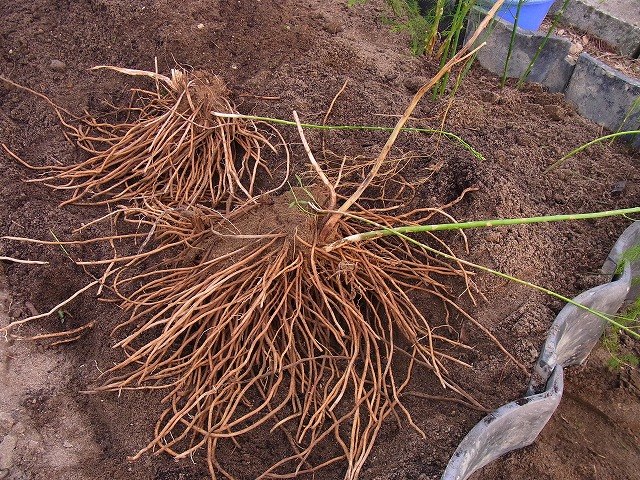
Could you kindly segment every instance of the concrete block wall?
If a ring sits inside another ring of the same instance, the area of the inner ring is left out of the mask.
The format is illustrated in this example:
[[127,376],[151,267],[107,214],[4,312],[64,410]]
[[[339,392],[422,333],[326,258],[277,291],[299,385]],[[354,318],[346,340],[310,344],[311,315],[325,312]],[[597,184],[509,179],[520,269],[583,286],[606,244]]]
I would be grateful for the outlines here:
[[[640,129],[640,82],[617,71],[589,55],[583,52],[579,57],[565,92],[566,100],[574,105],[579,113],[612,131],[623,130],[636,130]],[[640,149],[640,135],[636,135],[629,139],[635,147]],[[636,108],[633,112],[634,101]]]
[[[528,77],[528,81],[544,84],[553,92],[563,92],[568,84],[575,64],[567,59],[571,45],[570,41],[557,36],[550,36]],[[513,28],[512,24],[499,19],[483,33],[477,43],[487,42],[485,46],[479,51],[477,59],[483,67],[499,75],[503,73]],[[544,36],[536,32],[525,30],[519,30],[508,65],[507,76],[511,78],[520,78],[525,72],[542,43]],[[474,16],[470,18],[467,33],[472,34],[483,15],[476,12]]]
[[[565,93],[567,101],[573,105],[579,113],[611,131],[640,129],[640,99],[640,81],[629,77],[608,66],[586,53],[581,54],[576,62],[568,56],[571,43],[567,40],[557,36],[551,35],[526,81],[543,84],[551,91]],[[498,75],[502,75],[514,25],[501,19],[497,19],[478,40],[477,44],[487,42],[480,51],[477,60],[483,67]],[[544,33],[518,29],[508,66],[507,75],[511,78],[519,78],[523,75],[545,37]],[[473,34],[483,15],[482,11],[476,11],[468,20],[467,39]],[[627,138],[634,147],[640,149],[640,134]]]

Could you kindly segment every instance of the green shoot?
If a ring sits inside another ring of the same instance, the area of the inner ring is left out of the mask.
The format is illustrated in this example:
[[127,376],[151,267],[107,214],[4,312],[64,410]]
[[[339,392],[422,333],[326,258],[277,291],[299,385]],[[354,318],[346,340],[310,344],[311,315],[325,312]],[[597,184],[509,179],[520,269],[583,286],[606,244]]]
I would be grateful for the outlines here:
[[[60,244],[59,246],[66,256],[73,261],[73,259],[69,253],[64,246],[65,245]],[[53,231],[53,230],[49,229],[51,235],[56,242],[60,242],[60,241]]]
[[61,322],[61,324],[64,324],[67,319],[71,317],[71,314],[67,311],[62,308],[60,308],[56,310],[56,312]]
[[[450,132],[439,129],[428,129],[420,128],[404,127],[399,130],[406,133],[429,133],[441,135],[453,142],[458,143],[466,149],[478,159],[484,161],[485,159],[482,154],[460,137]],[[393,127],[366,126],[358,125],[325,125],[301,123],[301,127],[314,129],[329,130],[351,130],[374,131],[394,131]],[[223,118],[234,118],[268,122],[278,124],[297,127],[295,122],[276,118],[237,114],[233,113],[209,112],[213,115]]]
[[591,219],[640,213],[640,206],[624,209],[578,214],[543,216],[506,219],[499,219],[439,224],[406,226],[394,228],[387,228],[383,227],[380,229],[353,235],[344,238],[330,245],[330,249],[334,249],[344,244],[351,242],[357,242],[390,235],[401,235],[409,233],[430,232],[439,231],[502,226],[552,222],[559,221],[567,221]]
[[555,16],[551,26],[548,31],[540,45],[537,51],[524,73],[518,81],[515,88],[520,88],[523,84],[533,68],[552,33],[555,29],[563,14],[568,5],[571,0],[565,0],[561,8],[556,16]]
[[425,41],[425,53],[431,55],[433,51],[438,34],[440,23],[443,17],[445,4],[445,0],[437,0],[434,9],[432,18],[430,22],[431,24],[431,28],[429,32],[427,32],[427,37]]
[[[395,18],[384,17],[383,21],[391,26],[391,32],[408,32],[411,40],[411,52],[417,56],[425,53],[431,44],[433,44],[437,35],[438,22],[440,20],[426,17],[421,14],[420,7],[417,0],[385,0],[385,2],[390,8]],[[347,7],[353,7],[368,3],[369,0],[347,0]],[[437,0],[439,4],[444,5],[445,0]]]
[[610,358],[608,362],[608,366],[613,370],[619,370],[622,366],[626,366],[634,368],[640,366],[640,358],[635,355],[631,353],[625,353],[619,354],[609,350]]
[[[640,296],[633,304],[628,307],[622,315],[616,317],[617,323],[625,327],[624,329],[616,325],[612,325],[608,331],[603,335],[602,342],[603,346],[610,356],[608,366],[613,370],[619,370],[622,366],[637,367],[640,365],[640,358],[634,354],[622,351],[621,335],[623,331],[627,332],[627,329],[636,331],[640,330]],[[635,249],[640,253],[640,248]]]
[[519,0],[518,3],[512,31],[509,45],[505,62],[503,74],[501,82],[502,89],[506,85],[508,67],[513,50],[515,45],[518,23],[520,16],[521,11],[521,7],[525,0]]
[[[640,112],[640,96],[638,96],[632,104],[631,108],[629,110],[622,121],[616,133],[619,133],[625,126],[630,117],[636,113]],[[614,139],[613,138],[609,144],[613,143]],[[640,125],[638,125],[638,128],[640,128]]]
[[545,173],[547,173],[561,165],[564,161],[591,146],[598,143],[608,139],[612,139],[620,136],[627,135],[640,134],[640,130],[631,130],[627,131],[619,132],[603,136],[595,139],[579,147],[567,154],[559,160],[554,163],[545,170]]
[[[426,53],[435,41],[434,28],[437,36],[437,22],[440,19],[424,17],[421,13],[417,0],[387,0],[395,15],[401,18],[402,20],[385,19],[392,27],[392,32],[405,32],[409,33],[411,41],[411,50],[412,54],[417,56]],[[438,0],[439,4],[443,0]]]
[[[465,21],[471,9],[475,4],[475,0],[461,0],[457,3],[450,30],[443,32],[444,40],[437,54],[441,58],[440,68],[442,68],[447,61],[454,56],[458,48],[461,34],[465,27]],[[448,72],[439,83],[438,87],[434,89],[433,96],[434,99],[444,95],[445,90],[449,77]],[[466,73],[477,56],[475,55],[469,59],[457,81],[452,96],[453,97]],[[488,30],[494,27],[492,23]]]
[[[411,51],[415,56],[427,54],[441,59],[441,67],[445,65],[447,61],[455,55],[461,34],[464,30],[466,17],[477,0],[459,0],[455,2],[448,0],[432,0],[430,10],[426,12],[422,9],[418,0],[385,0],[393,14],[394,18],[385,18],[384,21],[392,26],[392,31],[409,33],[411,41]],[[368,3],[368,0],[347,0],[347,5],[351,7]],[[443,89],[441,84],[434,93]],[[501,4],[505,0],[496,0]],[[440,44],[439,48],[435,49],[438,42]],[[446,23],[449,27],[443,28]]]
[[[620,263],[616,272],[618,274],[622,273],[623,268],[625,263],[632,263],[640,260],[640,244],[634,246],[623,252],[622,257]],[[638,313],[640,313],[640,305],[638,305]]]
[[[604,320],[614,326],[625,332],[633,338],[640,339],[640,334],[634,329],[616,321],[614,317],[590,308],[578,303],[571,299],[546,288],[490,268],[465,260],[459,258],[452,255],[433,248],[410,237],[403,233],[404,228],[391,229],[372,221],[347,212],[339,212],[349,217],[371,225],[379,229],[375,232],[382,232],[389,231],[388,235],[395,235],[429,252],[446,259],[483,271],[537,290],[547,294],[566,303],[571,304],[588,312]],[[345,239],[326,246],[325,250],[330,251],[338,248],[345,243]],[[380,235],[374,237],[368,236],[367,239],[378,238]],[[463,225],[461,224],[448,224],[451,225]],[[335,213],[333,212],[322,212],[325,213]],[[639,207],[636,211],[640,211]]]
[[[304,200],[300,200],[297,196],[294,188],[289,183],[290,191],[294,199],[294,201],[289,204],[289,208],[297,207],[301,211],[306,214],[312,216],[316,216],[317,207],[318,203],[313,195],[303,183],[301,177],[296,174],[296,178],[298,182],[299,186],[303,191],[312,201]],[[311,206],[314,211],[307,210],[304,206]]]

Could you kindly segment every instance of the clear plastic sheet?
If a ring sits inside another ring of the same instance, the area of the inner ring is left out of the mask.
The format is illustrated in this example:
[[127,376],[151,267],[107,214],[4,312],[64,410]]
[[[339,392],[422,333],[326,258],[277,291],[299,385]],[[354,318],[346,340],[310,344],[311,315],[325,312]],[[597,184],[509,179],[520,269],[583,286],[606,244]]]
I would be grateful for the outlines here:
[[[461,442],[452,457],[441,480],[465,480],[474,472],[507,452],[527,446],[534,442],[558,406],[563,393],[563,368],[583,363],[603,333],[605,320],[573,304],[567,304],[554,320],[533,372],[525,396],[499,408],[481,420]],[[601,271],[612,276],[612,281],[584,292],[573,299],[577,303],[606,314],[615,314],[625,302],[637,298],[640,286],[631,284],[634,278],[640,278],[640,259],[625,259],[625,252],[640,244],[640,222],[635,222],[618,238]],[[619,265],[624,265],[622,272],[618,272]]]

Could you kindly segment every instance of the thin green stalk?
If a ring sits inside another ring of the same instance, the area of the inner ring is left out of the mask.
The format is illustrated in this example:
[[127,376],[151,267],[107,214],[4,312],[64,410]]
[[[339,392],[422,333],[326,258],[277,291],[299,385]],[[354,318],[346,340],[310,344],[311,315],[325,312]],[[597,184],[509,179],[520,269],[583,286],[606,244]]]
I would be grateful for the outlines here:
[[[460,0],[457,4],[456,11],[452,19],[451,31],[447,34],[444,42],[439,51],[439,55],[441,59],[441,67],[454,55],[458,48],[459,39],[464,26],[464,22],[470,10],[475,3],[475,0]],[[450,75],[448,72],[440,82],[439,87],[435,88],[433,94],[434,99],[441,97],[444,93]]]
[[430,31],[428,32],[426,42],[426,54],[432,54],[435,44],[436,39],[438,36],[438,30],[440,22],[443,16],[444,10],[445,0],[437,0],[435,8],[434,17],[432,20]]
[[448,57],[451,53],[456,51],[460,36],[464,28],[464,23],[470,10],[475,5],[475,0],[460,0],[457,4],[456,11],[453,16],[452,22],[450,30],[447,34],[445,40],[439,50],[438,55]]
[[542,42],[533,58],[524,73],[518,81],[515,88],[520,88],[523,84],[530,73],[532,69],[540,55],[543,49],[562,16],[566,8],[571,0],[565,0],[560,10],[554,19],[552,24]]
[[[467,61],[458,79],[451,96],[453,98],[457,92],[457,90],[461,84],[462,80],[465,78],[472,66],[478,55],[478,51],[467,60]],[[491,35],[495,28],[496,22],[495,17],[493,17],[483,33],[483,38],[482,43],[486,43],[486,41]],[[475,0],[472,0],[469,6],[469,12],[475,3]]]
[[467,63],[464,68],[460,77],[460,80],[456,88],[456,90],[460,83],[463,79],[464,79],[471,68],[477,57],[478,53],[477,51],[475,54],[468,59]]
[[415,225],[392,228],[384,227],[381,229],[348,236],[328,246],[331,250],[349,242],[356,242],[391,235],[401,235],[409,233],[429,232],[451,230],[516,225],[562,221],[582,220],[625,215],[633,213],[640,213],[640,207],[635,207],[631,208],[579,214],[544,216],[519,218],[486,220],[464,222],[427,225]]
[[[460,137],[450,132],[439,129],[426,129],[422,128],[402,127],[401,132],[418,133],[431,133],[440,134],[460,144],[477,158],[484,161],[485,159],[481,153],[476,150],[469,144]],[[302,127],[306,128],[326,130],[353,130],[376,131],[394,131],[393,127],[366,126],[354,125],[322,125],[301,123]],[[295,122],[286,120],[267,117],[237,114],[232,113],[210,112],[212,115],[223,118],[230,118],[245,119],[255,121],[261,121],[290,126],[297,126]]]
[[[73,261],[72,257],[71,256],[64,246],[65,245],[60,244],[59,246],[67,257]],[[50,229],[50,233],[53,238],[56,242],[60,242],[60,241],[53,231],[53,230]]]
[[571,157],[590,146],[608,139],[610,139],[625,135],[629,135],[640,134],[640,130],[632,130],[628,131],[618,132],[612,134],[606,135],[593,140],[577,148],[566,155],[546,169],[544,173],[547,173],[561,165],[565,160]]
[[[389,229],[378,223],[343,211],[344,215],[374,226],[382,231],[389,231],[389,235],[395,235],[429,252],[452,261],[468,266],[535,289],[562,301],[571,304],[588,312],[608,322],[636,339],[640,339],[640,334],[630,328],[615,321],[611,316],[585,306],[553,291],[541,286],[484,266],[467,261],[428,246],[406,235],[397,229]],[[326,249],[334,244],[324,247]],[[640,207],[635,210],[640,212]],[[459,224],[450,224],[453,225],[461,225]]]
[[519,0],[517,8],[512,31],[509,45],[506,58],[505,63],[503,74],[501,82],[501,87],[504,87],[506,83],[508,67],[513,50],[515,43],[518,23],[521,11],[521,7],[525,0]]
[[477,56],[477,53],[470,57],[460,73],[452,90],[450,96],[451,99],[454,99],[457,92],[462,83],[463,80],[470,69]]

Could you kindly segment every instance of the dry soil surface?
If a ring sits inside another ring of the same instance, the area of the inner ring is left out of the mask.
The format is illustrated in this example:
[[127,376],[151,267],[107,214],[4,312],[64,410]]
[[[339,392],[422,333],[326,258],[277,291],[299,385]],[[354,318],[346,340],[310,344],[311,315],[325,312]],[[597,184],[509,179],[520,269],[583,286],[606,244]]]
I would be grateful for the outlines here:
[[[349,9],[344,0],[221,1],[113,0],[0,2],[0,74],[41,93],[72,112],[105,112],[112,105],[126,105],[131,87],[152,88],[147,80],[88,70],[97,64],[154,70],[154,58],[163,74],[177,65],[206,70],[224,77],[240,112],[289,119],[296,109],[304,122],[321,123],[335,95],[348,79],[327,120],[331,124],[392,126],[417,89],[437,70],[433,59],[411,57],[404,34],[391,33],[382,19],[388,13],[380,0]],[[445,129],[464,139],[484,157],[480,159],[458,143],[427,133],[402,135],[391,154],[417,157],[406,176],[429,179],[416,192],[420,205],[444,205],[470,186],[478,189],[449,211],[459,220],[574,213],[637,206],[640,198],[640,156],[619,143],[596,145],[547,173],[546,167],[568,152],[603,133],[599,127],[577,115],[561,97],[534,85],[500,89],[498,78],[473,67],[447,110],[447,99],[424,98],[413,115],[412,126],[439,129],[446,110]],[[75,342],[59,345],[0,338],[0,479],[87,479],[192,480],[209,478],[203,456],[176,461],[165,455],[146,455],[133,464],[126,460],[151,440],[162,394],[149,392],[91,395],[80,393],[97,384],[99,373],[123,358],[109,331],[127,318],[115,304],[100,302],[90,290],[65,306],[64,322],[57,314],[12,333],[26,335],[77,328],[95,319],[97,325]],[[638,371],[625,367],[618,371],[607,369],[607,353],[598,349],[583,366],[567,372],[566,393],[556,414],[533,446],[511,454],[475,475],[476,479],[635,479],[640,471],[640,412]],[[597,272],[628,220],[618,219],[476,230],[468,234],[469,254],[465,254],[459,237],[450,237],[454,250],[472,260],[572,296],[605,280]],[[483,414],[457,404],[408,395],[404,402],[426,439],[405,423],[387,422],[360,477],[364,480],[439,478],[456,445]],[[91,281],[87,273],[68,258],[97,257],[110,251],[43,246],[2,240],[0,255],[50,262],[44,266],[0,262],[0,325],[48,310]],[[455,291],[464,307],[490,330],[519,361],[530,366],[561,303],[532,290],[480,273],[474,280],[482,294],[474,306],[463,291]],[[105,209],[60,205],[66,194],[24,181],[37,175],[0,151],[0,234],[49,240],[73,238],[72,229],[106,213]],[[0,85],[0,141],[32,165],[71,164],[83,155],[66,141],[54,110],[41,98],[4,83]],[[478,329],[459,318],[449,320],[472,350],[458,353],[471,367],[452,370],[459,383],[489,409],[520,397],[528,380]],[[239,480],[248,480],[289,451],[286,439],[265,429],[237,446],[229,444],[220,456]],[[338,155],[375,157],[385,142],[384,132],[308,132],[311,147],[319,154],[322,143]],[[419,393],[443,394],[429,372],[417,373],[409,390]],[[329,480],[344,478],[344,465],[337,464],[314,475]],[[300,142],[293,128],[282,132],[291,143]],[[304,163],[304,153],[298,149],[297,165]],[[639,354],[637,343],[626,346]]]

